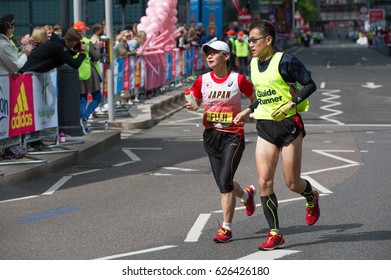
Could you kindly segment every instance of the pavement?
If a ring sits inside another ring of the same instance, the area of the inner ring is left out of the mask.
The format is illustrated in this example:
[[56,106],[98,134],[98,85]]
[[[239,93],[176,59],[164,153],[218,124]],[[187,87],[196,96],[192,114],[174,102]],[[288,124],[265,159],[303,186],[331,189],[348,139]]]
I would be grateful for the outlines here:
[[[0,159],[0,187],[8,187],[40,177],[69,167],[106,149],[117,142],[121,140],[121,133],[131,130],[151,128],[162,120],[170,116],[184,107],[184,86],[180,86],[165,92],[156,94],[148,99],[143,100],[130,106],[124,108],[129,111],[123,116],[116,116],[114,121],[109,121],[107,116],[102,116],[89,122],[92,129],[92,133],[78,137],[66,136],[66,142],[58,145],[54,139],[48,142],[44,139],[42,139],[44,143],[48,145],[44,150],[30,150],[24,158],[15,160],[8,160]],[[107,120],[109,127],[109,131],[104,131],[104,124]]]

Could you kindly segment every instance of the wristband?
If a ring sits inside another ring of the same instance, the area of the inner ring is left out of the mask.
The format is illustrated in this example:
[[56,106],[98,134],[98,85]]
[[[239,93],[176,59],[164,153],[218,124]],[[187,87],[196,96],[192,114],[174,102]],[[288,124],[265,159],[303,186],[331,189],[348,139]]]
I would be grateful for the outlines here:
[[259,103],[257,99],[255,99],[250,105],[248,108],[250,109],[253,114],[254,110],[258,107]]

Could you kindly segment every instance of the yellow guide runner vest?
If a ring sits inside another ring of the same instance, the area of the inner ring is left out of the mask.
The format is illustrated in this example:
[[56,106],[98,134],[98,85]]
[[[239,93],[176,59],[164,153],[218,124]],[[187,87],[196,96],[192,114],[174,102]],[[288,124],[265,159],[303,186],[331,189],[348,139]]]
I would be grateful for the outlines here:
[[[259,72],[258,67],[258,58],[254,57],[251,61],[251,80],[253,84],[259,104],[255,110],[253,116],[256,119],[263,119],[270,120],[272,119],[271,115],[275,108],[286,102],[290,101],[292,99],[291,90],[298,92],[299,89],[297,83],[293,84],[292,87],[284,81],[279,72],[279,64],[282,58],[283,52],[276,52],[273,56],[265,72]],[[291,111],[286,117],[290,117],[298,112],[308,111],[309,103],[307,99],[299,104],[296,109]]]
[[[79,80],[87,80],[90,78],[91,74],[90,56],[89,51],[90,45],[90,41],[88,38],[84,38],[83,36],[82,40],[87,46],[86,50],[85,52],[86,56],[82,63],[78,69],[79,76]],[[99,67],[98,62],[94,62],[94,67],[100,75],[101,71]],[[76,54],[75,57],[76,57],[80,54]]]

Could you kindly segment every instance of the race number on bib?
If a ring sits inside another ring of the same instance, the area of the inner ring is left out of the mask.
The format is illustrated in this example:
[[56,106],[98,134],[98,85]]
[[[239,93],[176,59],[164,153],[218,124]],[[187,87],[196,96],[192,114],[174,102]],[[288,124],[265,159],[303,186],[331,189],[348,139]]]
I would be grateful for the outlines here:
[[233,119],[233,113],[231,112],[212,112],[208,111],[207,113],[206,111],[206,121],[210,123],[226,123],[224,124],[232,123]]

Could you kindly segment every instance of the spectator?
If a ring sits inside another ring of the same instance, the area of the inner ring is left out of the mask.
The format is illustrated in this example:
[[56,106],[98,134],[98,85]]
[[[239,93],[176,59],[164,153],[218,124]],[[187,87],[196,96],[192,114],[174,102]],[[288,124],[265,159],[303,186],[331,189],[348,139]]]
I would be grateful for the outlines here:
[[136,51],[131,52],[129,51],[128,42],[129,41],[132,39],[132,36],[129,30],[125,30],[121,31],[118,37],[118,44],[115,49],[115,57],[125,57],[136,54]]
[[92,29],[93,30],[93,34],[90,39],[91,43],[94,44],[100,41],[100,37],[104,34],[104,28],[101,24],[97,23],[99,24],[95,24]]
[[[133,55],[135,55],[137,51],[135,50],[131,52],[128,47],[128,43],[132,38],[131,32],[126,29],[120,32],[120,37],[117,39],[119,40],[118,44],[115,49],[115,57],[120,58],[124,58]],[[132,102],[128,99],[130,98],[130,94],[129,90],[122,90],[120,94],[121,100],[121,104],[132,104]]]
[[10,14],[8,14],[0,19],[2,21],[6,22],[10,24],[12,30],[11,31],[10,35],[6,35],[9,37],[10,42],[14,47],[19,48],[18,45],[15,40],[14,36],[15,20],[14,15]]
[[196,33],[196,29],[194,27],[190,27],[188,31],[187,41],[189,42],[191,47],[198,47],[199,45],[199,38]]
[[129,41],[128,40],[128,45],[129,51],[136,51],[139,47],[143,46],[146,41],[147,37],[145,32],[143,31],[138,31],[134,37]]
[[54,33],[54,29],[53,26],[49,25],[44,25],[43,27],[46,31],[48,39],[50,39],[53,33]]
[[[82,40],[82,44],[86,45],[85,57],[84,57],[83,61],[78,70],[79,74],[79,79],[81,83],[80,110],[80,123],[85,135],[91,132],[87,122],[90,116],[100,104],[102,100],[101,83],[102,82],[100,74],[101,72],[98,63],[100,56],[101,43],[97,40],[93,45],[89,38],[85,38],[85,31],[90,29],[82,21],[78,21],[72,26],[83,36]],[[88,93],[91,93],[93,99],[87,104],[87,97]]]
[[[82,38],[81,34],[71,27],[67,32],[62,40],[56,34],[52,34],[50,40],[43,44],[28,56],[26,64],[19,70],[20,73],[29,72],[31,71],[40,73],[47,72],[64,64],[67,64],[74,69],[78,69],[86,56],[85,51],[86,46],[81,44],[80,41]],[[80,54],[76,57],[73,56],[78,53]]]
[[34,45],[34,49],[39,46],[48,41],[47,32],[44,28],[45,27],[35,27],[33,31],[31,36],[30,37],[30,42]]
[[[146,33],[143,31],[141,30],[140,29],[130,41],[128,41],[128,45],[129,51],[133,53],[134,54],[138,54],[138,48],[143,46],[145,43],[147,39]],[[137,93],[134,100],[136,102],[140,102],[139,97]]]
[[226,32],[227,35],[226,42],[227,43],[229,47],[231,52],[230,54],[229,65],[229,69],[232,71],[237,71],[236,62],[236,57],[235,36],[236,32],[232,29],[231,29]]
[[190,44],[187,39],[187,32],[182,26],[178,31],[179,36],[176,39],[176,44],[177,48],[181,49],[182,50],[186,50],[190,48]]
[[238,37],[235,41],[236,56],[237,56],[239,64],[239,73],[248,77],[249,73],[248,67],[249,48],[249,44],[247,40],[244,39],[244,33],[245,32],[241,31],[237,34]]
[[54,25],[53,30],[55,31],[53,31],[58,37],[62,38],[62,25],[58,23]]
[[18,70],[24,66],[27,60],[27,55],[29,55],[33,47],[29,42],[23,48],[21,54],[19,54],[17,49],[11,42],[10,37],[14,29],[10,23],[0,19],[0,75],[4,75],[16,73]]
[[200,39],[200,45],[203,45],[216,37],[216,33],[214,28],[210,28],[209,32],[202,35],[202,37]]
[[[47,41],[48,41],[47,33],[44,27],[38,27],[34,28],[29,40],[29,41],[34,47],[31,52],[32,53],[37,50],[37,48],[43,44]],[[40,140],[36,141],[30,142],[29,145],[30,147],[36,150],[42,150],[48,147]],[[40,136],[39,131],[34,132],[30,133],[30,138],[35,138]]]

